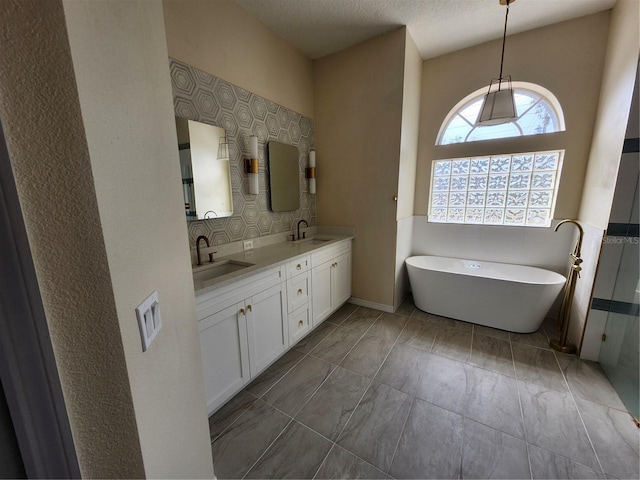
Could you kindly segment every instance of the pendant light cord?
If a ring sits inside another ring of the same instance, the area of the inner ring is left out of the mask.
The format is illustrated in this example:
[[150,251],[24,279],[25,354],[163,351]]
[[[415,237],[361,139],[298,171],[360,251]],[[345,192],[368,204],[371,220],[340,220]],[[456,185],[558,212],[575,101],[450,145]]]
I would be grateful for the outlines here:
[[502,78],[503,69],[504,55],[506,39],[507,25],[508,16],[509,12],[509,6],[510,0],[506,0],[506,10],[505,21],[503,37],[503,43],[502,48],[501,61],[499,79],[499,91],[500,89],[500,85]]

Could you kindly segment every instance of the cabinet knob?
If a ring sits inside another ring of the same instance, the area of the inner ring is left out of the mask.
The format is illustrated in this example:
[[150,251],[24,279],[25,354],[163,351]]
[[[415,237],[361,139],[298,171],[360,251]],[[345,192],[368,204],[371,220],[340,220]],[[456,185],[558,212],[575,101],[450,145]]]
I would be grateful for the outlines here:
[[241,308],[239,312],[241,315],[245,315],[245,311],[244,308]]
[[297,270],[301,270],[301,264],[297,264],[296,268]]
[[252,312],[252,307],[251,305],[247,305],[247,311]]
[[298,289],[298,295],[302,295],[303,294],[303,290],[302,289]]
[[299,327],[302,327],[304,324],[303,320],[300,320],[298,324]]

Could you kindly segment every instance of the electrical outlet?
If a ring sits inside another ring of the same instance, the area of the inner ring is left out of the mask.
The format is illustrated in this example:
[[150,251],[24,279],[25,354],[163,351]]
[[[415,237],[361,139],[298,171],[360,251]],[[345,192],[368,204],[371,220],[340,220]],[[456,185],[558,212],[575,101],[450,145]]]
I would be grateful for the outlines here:
[[158,296],[157,290],[150,295],[136,308],[136,314],[138,321],[142,344],[143,351],[147,350],[154,339],[157,335],[162,326]]
[[243,250],[249,250],[253,249],[253,240],[248,240],[243,242]]

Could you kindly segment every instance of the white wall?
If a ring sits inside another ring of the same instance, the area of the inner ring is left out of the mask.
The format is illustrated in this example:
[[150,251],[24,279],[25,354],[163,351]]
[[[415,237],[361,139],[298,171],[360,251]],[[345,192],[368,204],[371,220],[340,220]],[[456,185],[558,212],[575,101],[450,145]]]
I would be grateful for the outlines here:
[[[211,478],[213,472],[189,251],[184,213],[162,4],[141,0],[123,2],[105,1],[84,2],[64,0],[64,7],[81,109],[88,145],[114,298],[122,337],[145,471],[147,478]],[[158,290],[163,326],[149,350],[143,353],[134,309],[154,290]]]

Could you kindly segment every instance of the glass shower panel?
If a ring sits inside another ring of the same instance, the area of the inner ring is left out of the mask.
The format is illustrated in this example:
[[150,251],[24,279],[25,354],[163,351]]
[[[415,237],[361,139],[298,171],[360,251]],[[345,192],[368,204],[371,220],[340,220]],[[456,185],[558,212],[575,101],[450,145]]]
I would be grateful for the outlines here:
[[[622,255],[615,283],[613,295],[605,329],[606,340],[601,345],[599,360],[601,366],[622,400],[631,413],[636,419],[640,419],[640,319],[639,315],[640,293],[640,240],[638,236],[617,237],[624,241]],[[636,191],[634,210],[638,208],[638,191]],[[633,212],[632,217],[637,219],[637,212]]]

